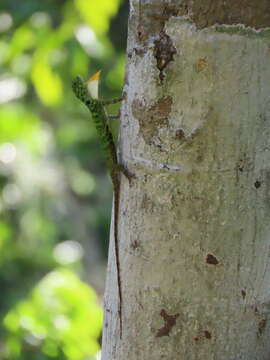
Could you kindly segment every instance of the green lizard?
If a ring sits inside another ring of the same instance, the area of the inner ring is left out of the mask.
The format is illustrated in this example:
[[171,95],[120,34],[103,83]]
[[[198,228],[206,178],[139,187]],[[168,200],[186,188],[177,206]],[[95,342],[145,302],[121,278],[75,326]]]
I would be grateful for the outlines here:
[[82,101],[87,106],[90,111],[106,156],[107,165],[113,186],[114,194],[114,234],[116,266],[118,287],[119,307],[120,333],[120,339],[122,336],[122,289],[120,268],[119,251],[118,226],[120,191],[120,172],[123,172],[130,181],[130,175],[126,169],[118,163],[116,148],[115,144],[113,140],[113,136],[108,124],[108,117],[103,105],[107,105],[122,101],[123,97],[111,100],[102,100],[98,99],[98,93],[99,71],[85,83],[80,77],[77,77],[73,80],[72,85],[73,90],[78,99]]

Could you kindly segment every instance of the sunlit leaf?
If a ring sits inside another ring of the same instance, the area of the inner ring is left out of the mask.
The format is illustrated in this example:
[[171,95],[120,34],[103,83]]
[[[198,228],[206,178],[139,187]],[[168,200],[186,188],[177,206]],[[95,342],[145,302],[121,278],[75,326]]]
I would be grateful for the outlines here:
[[51,357],[56,357],[58,353],[58,349],[56,343],[54,342],[50,339],[46,340],[48,341],[45,341],[42,347],[42,352],[47,355]]
[[9,312],[4,319],[3,323],[8,330],[12,332],[16,332],[19,328],[19,319],[16,313],[14,312]]
[[[46,354],[53,357],[57,355],[60,350],[65,353],[68,360],[80,360],[94,355],[99,349],[98,338],[101,330],[102,322],[102,311],[100,307],[97,303],[97,298],[94,290],[84,283],[73,273],[65,269],[50,272],[34,289],[30,297],[26,300],[22,301],[4,317],[4,325],[9,332],[9,339],[15,339],[21,347],[26,340]],[[10,347],[9,352],[14,351]]]
[[77,48],[73,47],[72,52],[70,55],[71,59],[71,65],[70,72],[73,77],[74,77],[78,74],[80,74],[83,76],[89,75],[88,74],[88,69],[89,57],[79,46],[75,47]]
[[43,145],[40,141],[42,135],[42,131],[40,126],[39,118],[33,113],[29,111],[24,107],[19,105],[3,105],[0,109],[0,142],[21,142],[30,149],[35,151],[40,149]]
[[15,31],[10,45],[10,56],[11,58],[16,56],[20,54],[24,51],[33,48],[36,42],[36,39],[35,34],[32,30],[28,25],[23,25]]
[[63,93],[63,89],[62,80],[59,73],[52,68],[52,64],[60,63],[67,56],[61,47],[64,42],[72,36],[73,30],[73,23],[63,23],[55,30],[46,36],[46,38],[40,43],[34,56],[33,65],[31,74],[32,80],[39,97],[44,104],[48,106],[52,106],[59,105],[62,99]]
[[0,252],[8,240],[11,234],[11,230],[9,226],[4,222],[0,222]]
[[7,59],[9,55],[10,51],[10,46],[7,42],[1,41],[0,42],[0,64],[4,63]]
[[7,340],[6,347],[8,350],[8,355],[10,356],[10,360],[11,359],[17,358],[20,354],[21,350],[21,344],[19,340],[17,338],[13,337],[9,337]]
[[101,0],[97,1],[91,0],[75,0],[75,4],[84,22],[90,26],[95,31],[99,34],[106,33],[108,29],[109,25],[110,18],[115,15],[119,6],[120,2],[119,0]]
[[62,83],[60,77],[57,73],[54,73],[46,61],[42,60],[39,60],[34,63],[32,73],[32,79],[35,86],[37,92],[40,98],[45,104],[49,106],[53,106],[59,104],[62,98]]

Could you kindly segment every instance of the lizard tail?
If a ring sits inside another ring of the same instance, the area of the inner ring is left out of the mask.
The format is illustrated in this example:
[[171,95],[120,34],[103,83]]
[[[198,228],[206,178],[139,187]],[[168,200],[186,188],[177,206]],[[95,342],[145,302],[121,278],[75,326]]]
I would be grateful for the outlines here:
[[122,338],[122,288],[121,283],[120,264],[119,243],[118,233],[119,213],[119,209],[120,191],[118,191],[119,190],[115,188],[114,195],[114,232],[115,252],[116,266],[117,278],[118,290],[119,304],[119,308],[118,313],[119,311],[120,329],[120,338]]

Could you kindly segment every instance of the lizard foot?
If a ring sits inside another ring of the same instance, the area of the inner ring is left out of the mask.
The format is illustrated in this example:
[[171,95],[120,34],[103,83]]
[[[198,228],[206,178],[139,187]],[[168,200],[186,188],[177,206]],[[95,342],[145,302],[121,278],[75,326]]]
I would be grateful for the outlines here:
[[118,114],[114,115],[108,115],[108,118],[111,120],[115,119],[119,119],[120,117],[120,111]]
[[136,175],[135,177],[135,174],[132,173],[121,164],[118,164],[118,169],[121,173],[125,174],[124,175],[128,180],[131,185],[132,180],[135,179]]

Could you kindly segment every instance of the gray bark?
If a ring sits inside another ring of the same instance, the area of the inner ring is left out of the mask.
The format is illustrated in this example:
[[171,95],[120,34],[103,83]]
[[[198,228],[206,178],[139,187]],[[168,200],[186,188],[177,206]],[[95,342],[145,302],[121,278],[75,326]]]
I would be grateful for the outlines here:
[[128,45],[128,69],[125,90],[128,96],[122,107],[121,141],[120,146],[123,162],[137,176],[130,185],[124,177],[121,184],[120,257],[123,298],[123,337],[119,338],[118,302],[114,250],[111,244],[106,289],[102,360],[212,359],[223,360],[266,360],[270,358],[270,131],[270,44],[267,31],[257,31],[244,26],[214,26],[200,30],[184,16],[170,16],[158,31],[142,41],[135,33],[138,29],[139,3],[134,0],[131,4],[130,31]]

